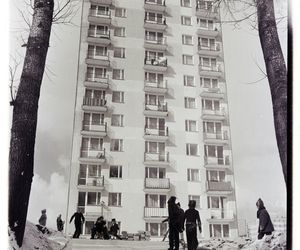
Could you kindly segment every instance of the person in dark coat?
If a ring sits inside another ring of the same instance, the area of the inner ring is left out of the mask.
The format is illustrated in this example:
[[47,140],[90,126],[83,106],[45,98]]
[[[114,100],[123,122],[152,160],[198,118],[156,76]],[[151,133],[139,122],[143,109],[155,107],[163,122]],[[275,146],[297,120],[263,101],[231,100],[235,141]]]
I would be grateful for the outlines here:
[[168,221],[169,223],[169,250],[174,250],[172,249],[178,250],[179,248],[179,227],[180,223],[178,223],[179,219],[179,216],[180,212],[178,207],[176,203],[175,204],[176,198],[177,197],[171,196],[169,200],[168,201],[168,211],[169,217]]
[[70,224],[75,217],[74,224],[75,222],[75,231],[73,237],[74,238],[79,238],[79,237],[82,232],[81,229],[82,231],[82,224],[84,223],[85,219],[82,213],[83,212],[78,211],[74,213],[70,219],[70,223],[69,221]]
[[264,235],[271,235],[274,230],[274,228],[270,217],[269,214],[264,206],[264,205],[263,201],[259,198],[256,204],[258,210],[257,213],[257,218],[259,219],[258,238],[258,239],[262,239]]
[[57,222],[56,220],[57,224],[57,229],[59,232],[63,231],[64,223],[64,221],[62,221],[61,216],[61,215],[60,213],[58,217],[57,218]]
[[93,228],[91,230],[91,239],[94,239],[96,234],[97,233],[98,233],[105,239],[109,239],[109,236],[108,231],[106,226],[106,222],[103,217],[104,216],[100,216],[96,221],[94,224]]
[[41,210],[42,215],[40,216],[39,221],[39,225],[43,226],[44,228],[46,225],[47,217],[46,213],[46,209],[42,209],[44,210]]
[[196,205],[196,201],[194,200],[190,200],[188,205],[189,207],[190,208],[185,211],[185,218],[186,232],[187,240],[188,250],[196,250],[198,246],[197,233],[197,222],[200,233],[202,232],[201,223],[199,212],[195,209]]
[[119,226],[118,224],[117,224],[115,219],[112,219],[110,228],[109,233],[110,234],[120,240],[122,240],[122,239],[118,234],[119,229],[120,231]]

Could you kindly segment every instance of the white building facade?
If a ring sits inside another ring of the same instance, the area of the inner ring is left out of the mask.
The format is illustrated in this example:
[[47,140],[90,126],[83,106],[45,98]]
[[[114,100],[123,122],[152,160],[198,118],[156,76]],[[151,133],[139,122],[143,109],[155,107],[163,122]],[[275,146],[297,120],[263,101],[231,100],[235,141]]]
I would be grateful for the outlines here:
[[[231,238],[238,236],[236,205],[228,110],[219,9],[213,6],[211,1],[179,0],[83,0],[82,9],[80,50],[79,55],[76,98],[68,208],[68,218],[78,209],[83,212],[86,219],[83,229],[83,234],[88,234],[96,218],[102,215],[108,220],[115,218],[119,221],[122,230],[135,233],[139,230],[149,231],[153,237],[162,237],[167,229],[167,223],[160,223],[167,215],[167,201],[170,196],[176,196],[185,210],[190,199],[196,199],[202,222],[203,231],[201,237],[208,238],[212,237]],[[69,226],[68,233],[74,232],[73,226]]]

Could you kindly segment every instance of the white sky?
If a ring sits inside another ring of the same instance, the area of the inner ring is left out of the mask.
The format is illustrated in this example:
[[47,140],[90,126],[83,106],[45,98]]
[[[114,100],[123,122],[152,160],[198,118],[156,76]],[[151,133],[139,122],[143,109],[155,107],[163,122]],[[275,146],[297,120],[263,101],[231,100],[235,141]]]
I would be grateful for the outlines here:
[[[235,29],[231,24],[223,25],[223,36],[230,117],[233,155],[235,175],[238,212],[238,217],[246,219],[250,222],[256,220],[256,211],[255,202],[260,196],[264,201],[269,212],[281,215],[285,213],[286,191],[277,149],[275,138],[272,114],[272,109],[268,83],[266,79],[257,83],[252,83],[263,77],[257,64],[264,70],[264,64],[259,41],[256,31],[245,25],[240,29]],[[35,174],[30,201],[28,216],[29,220],[35,222],[39,219],[41,209],[47,208],[48,214],[48,225],[55,227],[56,216],[60,213],[64,214],[66,210],[67,194],[67,182],[72,131],[73,109],[75,98],[76,75],[79,37],[79,26],[71,26],[55,25],[52,32],[50,46],[47,59],[47,67],[42,86],[39,108],[35,161]],[[20,35],[26,40],[26,34],[23,30],[24,25],[16,8],[21,6],[22,0],[12,0],[11,5],[11,24],[10,28],[11,44],[11,52],[14,56],[16,50],[22,54],[25,50],[19,46],[23,44]],[[282,22],[279,31],[282,48],[286,51],[286,30]],[[280,1],[275,1],[281,10],[286,6]],[[73,22],[79,25],[79,12]]]

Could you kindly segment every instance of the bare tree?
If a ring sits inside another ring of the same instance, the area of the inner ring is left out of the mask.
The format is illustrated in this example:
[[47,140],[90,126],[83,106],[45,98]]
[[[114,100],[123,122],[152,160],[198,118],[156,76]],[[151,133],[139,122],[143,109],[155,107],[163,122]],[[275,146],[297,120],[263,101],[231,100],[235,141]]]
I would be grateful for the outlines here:
[[21,246],[23,239],[26,222],[29,198],[33,174],[34,156],[34,151],[37,121],[38,104],[42,80],[45,67],[45,63],[48,49],[52,23],[54,3],[53,0],[35,0],[33,5],[34,11],[28,39],[26,46],[26,53],[21,78],[16,97],[13,101],[13,112],[9,158],[9,227],[14,233],[18,245]]

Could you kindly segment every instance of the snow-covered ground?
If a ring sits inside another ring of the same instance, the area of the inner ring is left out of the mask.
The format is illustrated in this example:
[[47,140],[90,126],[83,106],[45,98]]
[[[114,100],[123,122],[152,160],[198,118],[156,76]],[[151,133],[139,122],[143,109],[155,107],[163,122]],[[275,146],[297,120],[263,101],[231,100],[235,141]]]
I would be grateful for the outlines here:
[[[54,230],[48,229],[52,232],[49,234],[45,234],[41,233],[33,223],[27,222],[26,226],[24,239],[23,244],[21,248],[18,247],[14,239],[14,235],[10,233],[9,241],[10,239],[10,249],[13,250],[72,250],[71,238],[67,237],[62,233]],[[265,237],[261,240],[252,241],[251,239],[247,238],[239,238],[235,240],[212,239],[208,240],[201,240],[199,246],[199,250],[203,249],[208,250],[236,250],[240,249],[247,250],[286,250],[286,235],[278,232],[274,232],[272,236]],[[137,249],[137,242],[131,241],[132,249],[136,249]],[[107,247],[99,245],[96,249],[104,249]],[[94,243],[94,241],[87,240],[85,244]],[[109,241],[115,245],[116,245],[117,241]],[[110,244],[108,240],[105,245]],[[152,243],[147,242],[148,246]],[[146,248],[144,247],[141,249],[146,250]],[[126,249],[131,249],[131,248],[126,247]],[[120,244],[123,242],[119,240]],[[120,249],[117,245],[116,248]]]

